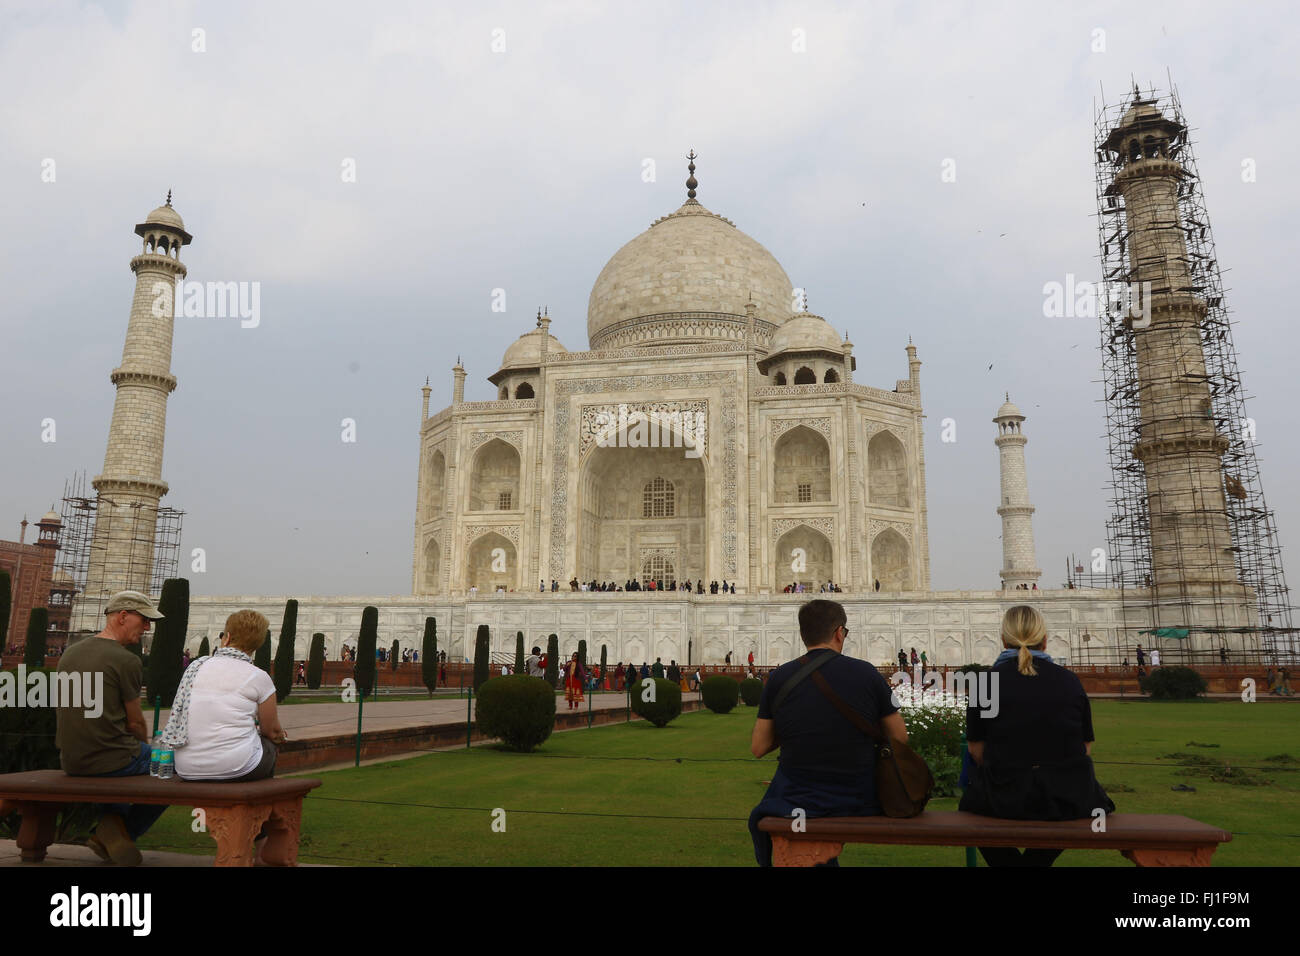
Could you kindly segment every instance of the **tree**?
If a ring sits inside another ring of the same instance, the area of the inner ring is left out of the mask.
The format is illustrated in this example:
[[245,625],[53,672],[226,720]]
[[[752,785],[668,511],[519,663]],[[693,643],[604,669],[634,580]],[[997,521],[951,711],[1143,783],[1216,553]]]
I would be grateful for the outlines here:
[[254,655],[254,664],[265,671],[270,676],[272,672],[272,632],[268,627],[263,643]]
[[7,639],[9,627],[9,621],[12,608],[12,583],[10,573],[6,570],[0,569],[0,653],[7,649]]
[[484,624],[478,626],[476,637],[473,664],[473,689],[476,693],[480,686],[489,679],[490,643],[490,633],[488,625]]
[[578,651],[580,664],[584,670],[587,668],[587,644],[585,639],[579,640]]
[[399,640],[394,639],[390,649],[389,656],[390,670],[396,671],[398,666],[400,649]]
[[276,689],[277,703],[281,703],[292,693],[296,642],[296,622],[298,610],[298,603],[296,599],[289,599],[286,603],[281,631],[275,657],[273,678]]
[[516,651],[514,665],[514,674],[519,675],[525,675],[524,637],[521,631],[517,632]]
[[161,698],[161,707],[171,707],[183,673],[183,657],[189,610],[189,580],[182,578],[172,578],[164,581],[158,605],[162,618],[153,623],[154,635],[150,648],[146,681],[150,702]]
[[33,608],[30,614],[26,634],[26,641],[24,661],[28,669],[43,668],[46,648],[48,621],[48,608]]
[[209,638],[205,635],[201,642],[198,653],[198,657],[210,656],[211,652]]
[[600,657],[600,670],[602,686],[605,686],[605,682],[608,676],[607,671],[607,646],[602,643]]
[[434,617],[426,617],[425,628],[421,651],[421,661],[422,679],[431,697],[437,686],[438,672],[438,661],[436,621]]
[[547,666],[545,670],[545,679],[551,684],[552,688],[558,687],[559,671],[559,655],[558,638],[557,634],[549,634],[547,645]]
[[374,688],[376,680],[376,649],[378,618],[378,608],[373,606],[366,606],[363,611],[358,642],[354,675],[358,689],[364,697]]
[[312,634],[306,676],[308,689],[315,690],[321,686],[324,661],[325,659],[325,634],[320,632]]

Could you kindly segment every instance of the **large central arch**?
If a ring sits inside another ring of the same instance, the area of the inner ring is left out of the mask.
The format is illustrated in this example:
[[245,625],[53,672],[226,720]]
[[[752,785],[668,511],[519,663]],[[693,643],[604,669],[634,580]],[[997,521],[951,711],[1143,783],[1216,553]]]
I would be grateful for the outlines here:
[[594,446],[579,470],[578,495],[577,575],[581,580],[615,581],[618,585],[631,578],[643,580],[647,566],[673,569],[676,581],[701,580],[707,578],[708,522],[706,511],[706,470],[702,458],[688,456],[684,447],[629,448],[611,444]]
[[833,546],[825,535],[805,524],[800,524],[783,535],[779,540],[773,553],[773,588],[778,591],[791,584],[801,584],[814,590],[819,586],[834,578]]

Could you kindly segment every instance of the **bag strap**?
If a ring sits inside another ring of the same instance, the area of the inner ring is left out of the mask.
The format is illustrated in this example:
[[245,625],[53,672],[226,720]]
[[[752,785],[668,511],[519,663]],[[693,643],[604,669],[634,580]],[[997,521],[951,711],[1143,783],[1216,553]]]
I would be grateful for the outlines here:
[[805,664],[788,680],[784,683],[773,702],[772,707],[773,715],[793,688],[833,657],[835,653],[828,653],[812,660],[807,653],[801,659]]
[[830,686],[822,674],[812,674],[813,682],[817,687],[830,701],[837,710],[861,731],[881,745],[887,745],[884,737],[876,726],[847,704]]

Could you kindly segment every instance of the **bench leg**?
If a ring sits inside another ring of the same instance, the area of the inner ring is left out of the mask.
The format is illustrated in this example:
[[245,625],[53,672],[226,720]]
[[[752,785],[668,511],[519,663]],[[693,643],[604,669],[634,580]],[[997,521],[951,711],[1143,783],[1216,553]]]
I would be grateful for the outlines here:
[[299,840],[302,806],[302,798],[277,803],[272,807],[268,822],[268,838],[261,850],[259,862],[273,866],[296,866]]
[[773,850],[772,862],[774,867],[809,867],[828,862],[841,854],[843,847],[843,842],[792,840],[776,834],[772,834]]
[[1208,867],[1217,845],[1209,845],[1184,850],[1180,849],[1146,849],[1122,850],[1122,855],[1139,867]]
[[254,862],[253,842],[263,824],[272,813],[271,805],[239,805],[231,807],[209,808],[205,810],[208,829],[217,845],[216,867],[251,867]]
[[21,816],[21,822],[16,841],[23,862],[42,862],[46,857],[48,848],[54,839],[57,815],[61,807],[57,804],[33,802],[5,801],[0,807],[0,813],[18,812]]

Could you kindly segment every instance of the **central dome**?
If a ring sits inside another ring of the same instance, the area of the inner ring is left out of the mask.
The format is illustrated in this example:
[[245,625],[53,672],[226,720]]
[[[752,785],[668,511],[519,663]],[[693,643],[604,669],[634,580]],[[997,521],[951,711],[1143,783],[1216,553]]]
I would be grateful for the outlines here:
[[588,328],[590,348],[597,349],[629,344],[652,344],[743,337],[747,302],[756,304],[758,319],[777,326],[792,316],[792,285],[785,271],[767,249],[723,217],[712,213],[691,197],[673,214],[657,220],[652,226],[619,249],[600,272],[589,297]]

